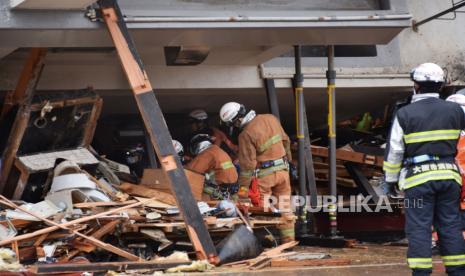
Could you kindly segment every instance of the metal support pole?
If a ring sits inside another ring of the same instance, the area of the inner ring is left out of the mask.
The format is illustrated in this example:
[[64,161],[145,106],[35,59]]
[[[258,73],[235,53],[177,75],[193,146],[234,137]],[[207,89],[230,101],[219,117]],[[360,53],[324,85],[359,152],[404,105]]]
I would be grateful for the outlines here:
[[300,194],[304,199],[303,206],[300,208],[298,226],[298,233],[300,236],[307,233],[307,225],[306,202],[306,174],[305,143],[304,120],[304,111],[305,105],[303,91],[303,75],[301,71],[301,46],[294,46],[295,64],[294,87],[295,98],[296,104],[296,134],[298,142],[298,162],[299,184]]
[[276,117],[280,120],[279,106],[275,87],[274,79],[270,79],[266,78],[268,79],[264,79],[267,96],[269,108],[270,112]]
[[450,8],[436,14],[427,18],[417,22],[414,20],[413,19],[412,26],[413,30],[416,31],[417,31],[419,26],[424,24],[428,22],[438,18],[448,13],[453,12],[462,7],[465,6],[465,1],[461,1],[463,2],[460,2]]
[[328,129],[329,151],[329,176],[330,194],[334,200],[334,205],[332,204],[328,206],[331,232],[331,236],[337,236],[337,217],[336,208],[337,204],[336,163],[336,123],[335,86],[336,72],[334,69],[334,46],[332,45],[327,47],[328,69],[326,73],[327,81],[328,105]]

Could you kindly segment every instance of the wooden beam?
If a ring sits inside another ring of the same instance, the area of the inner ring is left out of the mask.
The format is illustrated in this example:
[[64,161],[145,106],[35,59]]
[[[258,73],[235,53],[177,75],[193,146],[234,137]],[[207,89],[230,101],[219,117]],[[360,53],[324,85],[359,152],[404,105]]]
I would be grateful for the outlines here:
[[170,260],[168,261],[157,261],[135,262],[112,262],[90,263],[76,264],[70,263],[66,263],[44,264],[40,264],[32,267],[31,272],[44,275],[59,274],[81,272],[102,272],[113,271],[142,270],[163,270],[180,265],[186,265],[192,263],[189,261],[176,261]]
[[181,162],[172,145],[172,139],[165,121],[164,117],[142,63],[128,30],[116,0],[100,0],[99,2],[103,17],[115,46],[123,68],[133,92],[135,99],[151,141],[154,147],[163,169],[167,174],[172,191],[175,196],[178,207],[183,216],[188,234],[195,250],[198,259],[207,259],[212,263],[218,263],[219,261],[215,247],[206,227],[203,222],[202,216],[198,208],[182,166]]
[[[383,167],[383,156],[379,156],[366,154],[362,153],[349,151],[340,149],[336,150],[336,159],[353,162],[355,163],[371,165],[379,167]],[[322,147],[312,146],[311,149],[313,155],[328,158],[328,148]]]
[[[35,89],[38,83],[44,64],[46,50],[42,48],[32,48],[28,59],[24,67],[17,85],[13,98],[13,103],[19,103],[20,105],[7,142],[6,148],[2,157],[2,164],[0,178],[0,194],[3,193],[9,174],[13,166],[17,151],[18,150],[29,121],[30,113],[31,112],[30,107]],[[6,114],[11,108],[13,106],[4,106],[2,110],[2,114]]]
[[9,100],[4,102],[4,104],[0,114],[0,119],[12,109],[16,105],[21,104],[26,94],[29,83],[32,78],[34,78],[34,72],[41,58],[41,55],[45,55],[45,49],[41,48],[33,48],[30,50],[30,54],[24,66],[17,84],[15,90],[8,94]]

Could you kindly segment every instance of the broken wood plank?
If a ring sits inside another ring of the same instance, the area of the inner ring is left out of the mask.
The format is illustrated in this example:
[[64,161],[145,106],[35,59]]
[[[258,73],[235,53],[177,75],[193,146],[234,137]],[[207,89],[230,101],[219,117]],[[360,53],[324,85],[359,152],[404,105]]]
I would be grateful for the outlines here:
[[174,197],[170,194],[165,192],[152,189],[142,185],[136,185],[128,183],[122,183],[119,187],[119,189],[131,195],[135,196],[148,197],[153,198],[161,202],[171,205],[176,205],[176,201]]
[[[336,149],[336,158],[340,160],[347,161],[355,162],[356,163],[372,165],[380,167],[384,166],[383,165],[383,161],[384,157],[382,156],[370,155],[362,153],[349,151],[341,149]],[[311,150],[313,155],[323,157],[328,157],[328,148],[322,147],[312,146]]]
[[76,203],[72,205],[76,208],[87,208],[104,207],[119,206],[123,206],[131,204],[138,202],[137,200],[127,200],[129,201],[119,202],[90,202]]
[[[164,209],[177,207],[174,205],[170,205],[159,201],[155,199],[154,199],[147,202],[143,205],[146,207],[160,209]],[[148,199],[146,198],[134,196],[135,199],[139,201],[145,201]]]
[[300,243],[297,241],[292,241],[278,246],[276,247],[263,252],[259,256],[264,257],[262,256],[269,257],[280,253],[284,250],[294,247]]
[[[77,231],[71,229],[46,218],[40,216],[22,207],[17,205],[6,198],[0,194],[1,203],[10,207],[21,211],[32,216],[42,220],[42,221],[60,228],[64,230],[72,231],[72,233],[80,237],[85,239],[94,245],[120,256],[132,261],[137,261],[142,259],[128,252],[114,246],[110,244],[105,243],[96,238],[87,236]],[[17,241],[13,241],[13,247],[16,246],[17,248]],[[19,250],[17,250],[17,254],[19,254]]]
[[167,261],[165,260],[163,261],[155,261],[133,262],[110,262],[73,264],[73,263],[40,264],[31,267],[31,272],[44,275],[59,274],[65,273],[84,272],[96,272],[119,271],[117,272],[132,270],[163,270],[180,265],[186,265],[191,263],[190,261],[186,261],[182,260],[178,261],[171,260]]
[[350,259],[337,258],[333,259],[317,259],[297,260],[279,259],[275,259],[271,260],[271,267],[288,267],[311,266],[339,266],[348,265],[352,262],[351,261]]
[[[91,233],[91,237],[98,239],[101,239],[106,235],[114,231],[116,227],[121,221],[119,220],[114,220],[104,225],[92,234]],[[97,246],[84,241],[80,241],[75,239],[75,240],[71,242],[72,245],[80,251],[82,251],[88,253],[94,251],[97,247]]]
[[[173,195],[168,180],[166,173],[161,169],[145,169],[140,183],[141,184],[150,188],[165,192]],[[199,201],[202,199],[203,187],[204,187],[205,177],[202,175],[186,169],[184,169],[187,178],[193,194],[195,199]]]

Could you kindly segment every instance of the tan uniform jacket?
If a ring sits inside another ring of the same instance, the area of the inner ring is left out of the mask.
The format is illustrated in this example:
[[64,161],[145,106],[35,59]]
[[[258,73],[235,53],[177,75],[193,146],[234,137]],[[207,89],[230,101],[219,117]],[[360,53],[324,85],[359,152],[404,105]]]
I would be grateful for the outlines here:
[[213,128],[215,127],[211,128],[212,134],[215,138],[214,144],[218,146],[221,146],[222,142],[223,143],[229,147],[233,152],[237,154],[238,150],[238,146],[231,142],[231,141],[224,132],[217,128]]
[[245,127],[239,136],[239,161],[241,172],[239,179],[239,185],[248,187],[250,183],[254,171],[257,167],[257,163],[266,161],[275,160],[287,156],[290,162],[292,159],[290,148],[290,139],[283,129],[279,121],[274,115],[268,114],[261,114],[263,115],[258,115],[249,123]]
[[186,167],[188,169],[201,174],[211,173],[214,172],[214,178],[217,184],[230,184],[237,183],[238,179],[238,175],[236,169],[233,164],[229,155],[225,152],[219,147],[215,145],[211,145],[210,147],[202,152],[193,159]]

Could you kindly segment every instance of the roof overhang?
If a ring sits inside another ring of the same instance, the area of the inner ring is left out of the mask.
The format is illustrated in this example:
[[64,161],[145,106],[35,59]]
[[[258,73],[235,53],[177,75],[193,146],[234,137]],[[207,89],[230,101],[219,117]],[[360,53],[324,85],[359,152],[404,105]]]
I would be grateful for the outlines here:
[[[138,47],[197,45],[216,47],[235,45],[254,46],[295,45],[324,45],[385,44],[392,40],[401,30],[411,25],[411,15],[402,11],[385,10],[359,11],[312,11],[303,13],[284,10],[280,13],[251,12],[244,16],[233,12],[229,15],[218,15],[214,13],[206,13],[179,15],[168,14],[163,16],[157,14],[157,7],[142,7],[126,1],[122,7],[128,26]],[[7,38],[0,40],[0,48],[35,47],[105,47],[113,46],[104,24],[98,22],[91,22],[85,15],[86,11],[72,10],[36,10],[12,9],[9,0],[0,0],[0,37]],[[151,10],[155,16],[149,15]],[[133,9],[136,5],[138,10]]]

